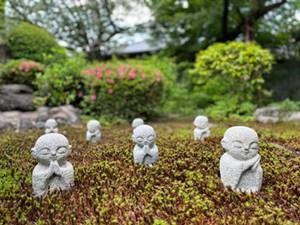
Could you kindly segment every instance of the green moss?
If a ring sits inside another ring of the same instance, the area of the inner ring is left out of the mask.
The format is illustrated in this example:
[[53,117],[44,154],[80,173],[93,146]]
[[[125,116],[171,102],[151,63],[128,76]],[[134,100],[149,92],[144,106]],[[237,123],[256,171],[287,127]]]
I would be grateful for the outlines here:
[[36,163],[31,157],[30,150],[36,140],[44,131],[33,131],[25,134],[5,133],[0,135],[0,156],[1,184],[5,184],[5,188],[1,187],[1,191],[6,195],[0,195],[0,224],[138,224],[298,224],[300,220],[299,214],[300,206],[299,184],[300,146],[300,125],[291,123],[271,125],[262,125],[254,123],[238,123],[253,127],[257,130],[261,138],[261,146],[262,166],[264,170],[263,184],[261,192],[251,195],[237,193],[224,189],[219,177],[219,159],[223,152],[220,141],[225,129],[236,124],[235,122],[217,123],[212,129],[212,136],[203,142],[192,141],[192,134],[193,130],[192,121],[182,122],[173,121],[151,124],[156,128],[158,139],[157,144],[160,151],[159,162],[151,169],[134,165],[132,157],[133,144],[131,140],[131,127],[123,125],[104,127],[102,143],[95,145],[88,145],[85,140],[85,127],[60,129],[68,138],[73,147],[73,151],[69,159],[75,167],[75,185],[71,191],[63,193],[58,192],[50,194],[44,200],[40,200],[32,198],[31,173]]

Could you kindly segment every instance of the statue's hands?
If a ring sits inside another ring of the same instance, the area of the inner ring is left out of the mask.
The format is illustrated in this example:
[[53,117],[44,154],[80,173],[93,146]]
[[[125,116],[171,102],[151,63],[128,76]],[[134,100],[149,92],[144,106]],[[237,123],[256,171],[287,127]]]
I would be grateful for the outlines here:
[[256,156],[244,162],[243,163],[243,169],[246,170],[250,168],[251,168],[252,170],[255,165],[257,166],[259,164],[261,156],[257,154]]
[[255,171],[259,165],[260,163],[261,156],[259,155],[257,155],[258,157],[256,161],[252,167],[251,168],[252,171]]
[[51,161],[51,165],[50,165],[52,169],[53,173],[55,173],[57,175],[61,176],[62,174],[62,172],[59,165],[57,161]]

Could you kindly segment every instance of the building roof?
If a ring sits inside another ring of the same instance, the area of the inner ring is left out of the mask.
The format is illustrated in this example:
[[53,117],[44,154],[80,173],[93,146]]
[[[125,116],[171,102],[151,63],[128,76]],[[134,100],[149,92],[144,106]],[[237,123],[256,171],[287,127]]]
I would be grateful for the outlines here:
[[155,52],[160,50],[163,49],[163,46],[158,44],[159,45],[156,45],[148,41],[140,41],[142,42],[138,42],[131,44],[130,44],[124,47],[119,49],[117,52],[117,54],[131,54],[148,53]]

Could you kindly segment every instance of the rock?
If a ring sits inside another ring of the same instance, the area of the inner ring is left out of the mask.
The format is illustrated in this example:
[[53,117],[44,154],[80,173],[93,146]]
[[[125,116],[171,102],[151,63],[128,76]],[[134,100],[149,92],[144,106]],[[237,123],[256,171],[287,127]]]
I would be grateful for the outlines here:
[[152,167],[153,165],[157,161],[158,157],[158,149],[155,143],[156,137],[155,131],[154,130],[151,126],[147,125],[140,125],[133,130],[133,137],[132,135],[133,140],[136,144],[133,151],[134,161],[135,163]]
[[33,158],[34,158],[39,162],[34,168],[32,175],[32,181],[33,193],[35,197],[45,197],[49,192],[65,190],[69,190],[74,183],[74,170],[72,164],[66,160],[67,156],[71,153],[71,147],[67,139],[64,135],[56,133],[48,133],[50,134],[45,134],[38,138],[36,142],[34,147],[31,149]]
[[194,121],[193,124],[197,127],[194,130],[194,140],[203,140],[208,137],[210,136],[210,130],[208,126],[208,118],[204,116],[197,116]]
[[220,160],[220,170],[221,180],[225,187],[229,187],[235,191],[247,192],[248,193],[258,192],[261,188],[262,181],[263,171],[260,165],[260,161],[261,157],[258,153],[259,147],[259,139],[257,133],[252,129],[247,127],[241,126],[235,126],[227,129],[221,142],[222,145],[226,152],[222,156]]
[[87,124],[86,140],[90,142],[88,143],[95,144],[99,142],[101,138],[101,134],[100,130],[101,126],[99,122],[100,121],[94,120],[90,120]]
[[254,114],[256,121],[263,123],[273,123],[285,121],[300,121],[300,112],[294,112],[282,111],[276,107],[272,106],[269,107],[257,108]]
[[65,106],[55,107],[54,108],[46,107],[42,107],[32,112],[24,112],[16,111],[0,112],[0,131],[2,132],[11,129],[13,129],[18,132],[22,132],[26,131],[30,129],[41,128],[45,128],[45,122],[51,118],[56,120],[59,125],[63,125],[70,124],[68,125],[76,124],[80,123],[80,110],[77,109],[70,105]]
[[32,89],[29,87],[25,85],[19,84],[11,84],[7,85],[2,85],[0,88],[0,111],[11,111],[15,110],[26,111],[33,111],[35,108],[34,101],[34,97],[32,94]]

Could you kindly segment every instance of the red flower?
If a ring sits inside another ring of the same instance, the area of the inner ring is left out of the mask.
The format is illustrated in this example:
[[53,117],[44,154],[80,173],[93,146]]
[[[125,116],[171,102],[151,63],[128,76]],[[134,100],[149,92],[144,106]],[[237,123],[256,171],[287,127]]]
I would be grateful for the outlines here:
[[135,69],[131,69],[129,73],[129,80],[131,80],[135,79],[136,75],[136,70]]
[[96,74],[95,73],[94,69],[86,69],[88,70],[84,70],[83,73],[83,74],[88,76],[92,75]]
[[84,96],[83,91],[82,93],[81,91],[77,93],[77,95],[80,99],[81,98]]
[[101,79],[102,77],[102,73],[101,69],[96,69],[96,79]]
[[105,72],[105,73],[107,77],[110,76],[111,72],[111,70],[110,69],[106,69]]
[[106,79],[107,83],[112,84],[114,84],[114,80],[112,79],[107,79],[107,81]]

